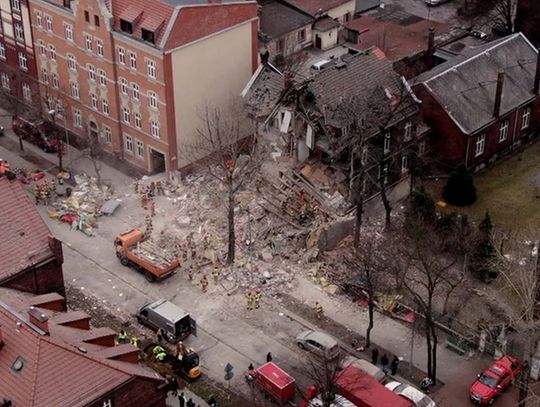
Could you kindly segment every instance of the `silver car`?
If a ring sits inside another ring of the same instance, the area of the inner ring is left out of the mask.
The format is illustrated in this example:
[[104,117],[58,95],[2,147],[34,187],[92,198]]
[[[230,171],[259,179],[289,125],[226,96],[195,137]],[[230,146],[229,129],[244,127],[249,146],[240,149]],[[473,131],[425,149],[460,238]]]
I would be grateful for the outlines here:
[[299,334],[296,339],[297,345],[302,349],[311,351],[330,360],[335,358],[340,354],[340,349],[336,339],[325,333],[317,331],[308,330]]
[[419,390],[407,384],[403,384],[399,382],[395,381],[391,381],[385,385],[385,387],[397,394],[408,399],[414,403],[415,407],[436,407],[436,403],[428,396],[423,393]]
[[424,0],[427,5],[432,6],[437,6],[446,2],[451,1],[449,0]]

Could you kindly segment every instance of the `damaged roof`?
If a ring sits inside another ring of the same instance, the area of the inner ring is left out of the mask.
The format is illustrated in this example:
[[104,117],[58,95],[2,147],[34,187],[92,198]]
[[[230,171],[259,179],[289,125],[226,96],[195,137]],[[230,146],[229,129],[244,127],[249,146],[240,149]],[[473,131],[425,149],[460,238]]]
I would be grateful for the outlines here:
[[284,79],[283,75],[279,70],[268,63],[259,65],[257,70],[246,86],[241,95],[254,116],[265,117],[271,113],[279,100],[284,90]]
[[0,178],[0,196],[2,196],[2,209],[0,213],[0,233],[2,237],[2,244],[0,244],[0,282],[15,275],[31,266],[55,256],[49,245],[50,231],[32,203],[18,182],[11,182],[4,178]]
[[452,59],[417,77],[414,81],[426,87],[441,106],[465,134],[471,134],[481,129],[495,120],[493,116],[497,78],[499,72],[504,72],[505,76],[500,111],[502,116],[534,98],[533,86],[538,52],[522,33],[517,33],[470,50]]
[[300,9],[314,16],[319,13],[323,13],[327,12],[332,9],[338,7],[342,5],[350,2],[350,0],[284,0],[288,3],[291,4]]
[[284,3],[279,2],[275,0],[265,0],[260,2],[261,8],[262,8],[260,16],[260,30],[262,34],[262,41],[278,38],[290,32],[294,31],[310,24],[314,21],[313,17]]

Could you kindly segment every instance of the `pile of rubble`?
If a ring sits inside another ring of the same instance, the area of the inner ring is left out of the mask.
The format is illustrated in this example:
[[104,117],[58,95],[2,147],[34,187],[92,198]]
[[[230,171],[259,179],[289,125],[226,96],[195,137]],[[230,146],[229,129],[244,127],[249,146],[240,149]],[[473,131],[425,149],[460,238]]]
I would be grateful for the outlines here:
[[110,202],[113,195],[113,191],[111,187],[104,185],[98,186],[96,179],[83,174],[74,176],[76,185],[68,196],[64,197],[59,197],[51,206],[53,208],[48,210],[49,217],[71,224],[72,229],[79,230],[89,236],[93,236],[93,230],[96,226],[97,218],[102,215],[102,209],[105,203]]

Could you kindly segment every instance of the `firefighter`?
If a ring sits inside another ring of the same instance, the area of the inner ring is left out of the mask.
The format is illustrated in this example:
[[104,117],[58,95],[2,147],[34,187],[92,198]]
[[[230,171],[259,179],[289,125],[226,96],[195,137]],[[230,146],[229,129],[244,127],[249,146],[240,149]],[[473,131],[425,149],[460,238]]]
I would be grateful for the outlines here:
[[151,199],[150,202],[150,216],[153,217],[155,216],[155,203],[153,199]]
[[194,280],[193,279],[194,269],[193,264],[190,264],[188,271],[188,276],[190,281]]
[[255,290],[254,299],[254,306],[257,310],[259,308],[261,299],[262,297],[262,293],[260,288],[258,288]]
[[214,281],[217,285],[220,275],[220,268],[218,263],[216,262],[213,267],[212,274]]
[[138,348],[140,344],[140,340],[136,337],[135,336],[130,339],[130,344]]
[[138,194],[139,192],[139,181],[135,181],[134,186],[134,190],[135,194]]
[[203,293],[206,293],[208,285],[208,279],[206,274],[204,274],[202,278],[200,280],[201,288]]
[[149,186],[149,197],[154,197],[155,195],[156,188],[156,184],[152,181]]
[[263,181],[261,176],[260,174],[256,176],[255,184],[257,193],[261,194],[262,185],[263,187]]
[[254,297],[250,289],[249,288],[246,292],[245,296],[246,302],[246,306],[248,311],[253,309],[253,301]]
[[145,226],[146,224],[145,236],[149,236],[152,234],[153,228],[153,223],[152,218],[151,216],[147,214],[145,217]]
[[39,205],[41,201],[41,188],[42,188],[40,184],[36,183],[34,187],[35,203],[37,205]]
[[164,195],[164,190],[163,185],[161,181],[156,181],[156,185],[155,183],[157,195]]
[[317,301],[316,300],[314,309],[317,319],[321,320],[320,319],[322,318],[323,314],[323,308],[319,301]]
[[159,345],[158,345],[153,348],[153,354],[156,360],[162,362],[164,361],[167,355],[164,349],[164,348]]
[[118,334],[117,337],[117,342],[120,344],[127,343],[128,341],[128,335],[124,329],[121,329]]

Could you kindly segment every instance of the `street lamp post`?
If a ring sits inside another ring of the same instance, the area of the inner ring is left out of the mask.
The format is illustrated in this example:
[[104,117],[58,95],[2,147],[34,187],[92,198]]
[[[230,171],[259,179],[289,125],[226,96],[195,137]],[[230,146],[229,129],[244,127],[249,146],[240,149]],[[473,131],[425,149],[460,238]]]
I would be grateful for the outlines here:
[[[67,120],[65,112],[61,112],[54,109],[50,109],[48,113],[50,114],[54,125],[56,126],[56,118],[55,120],[57,114],[62,114],[64,121],[64,130],[66,141],[66,157],[69,164],[69,134],[67,130]],[[63,153],[62,149],[63,143],[61,137],[57,137],[58,147],[59,173],[64,171],[63,164],[63,159],[62,155]]]

